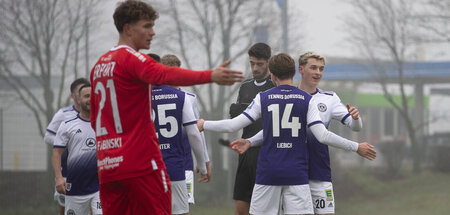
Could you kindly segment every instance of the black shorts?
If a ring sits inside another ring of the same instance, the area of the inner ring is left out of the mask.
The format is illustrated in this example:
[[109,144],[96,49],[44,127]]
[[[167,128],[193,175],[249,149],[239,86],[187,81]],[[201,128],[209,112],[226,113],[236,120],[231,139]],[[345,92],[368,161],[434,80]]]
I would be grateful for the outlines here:
[[251,147],[243,154],[239,155],[239,161],[236,176],[234,188],[233,199],[248,202],[250,203],[256,176],[256,171],[257,163],[260,147]]

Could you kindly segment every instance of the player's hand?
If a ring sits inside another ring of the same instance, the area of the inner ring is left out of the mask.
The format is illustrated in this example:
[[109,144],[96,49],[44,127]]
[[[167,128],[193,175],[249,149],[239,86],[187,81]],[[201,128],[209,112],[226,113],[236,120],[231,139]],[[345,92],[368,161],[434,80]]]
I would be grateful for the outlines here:
[[250,146],[251,146],[250,141],[249,141],[245,139],[237,139],[230,143],[230,147],[234,150],[241,154],[242,154],[247,151]]
[[204,131],[203,125],[204,125],[205,120],[203,119],[198,119],[197,121],[197,125],[198,129],[200,132]]
[[211,179],[211,174],[212,172],[211,171],[210,162],[206,162],[207,175],[206,173],[207,176],[207,180],[204,182],[206,183],[210,181]]
[[208,173],[203,174],[203,172],[202,174],[198,168],[196,170],[197,173],[200,173],[200,179],[199,177],[198,182],[203,182],[207,183],[209,181],[208,177]]
[[231,85],[235,83],[236,82],[241,82],[244,78],[243,73],[239,71],[226,68],[231,62],[231,60],[228,60],[215,69],[213,71],[211,75],[211,81],[216,83],[220,85]]
[[373,146],[373,145],[370,144],[366,142],[365,142],[358,144],[358,148],[357,152],[360,156],[365,158],[369,160],[372,160],[376,158],[376,152]]
[[56,191],[61,194],[66,194],[66,183],[64,179],[65,178],[57,178],[56,177],[55,182]]
[[353,106],[351,106],[348,104],[346,104],[346,106],[350,115],[351,115],[354,120],[358,120],[360,116],[359,117],[359,112],[357,108]]

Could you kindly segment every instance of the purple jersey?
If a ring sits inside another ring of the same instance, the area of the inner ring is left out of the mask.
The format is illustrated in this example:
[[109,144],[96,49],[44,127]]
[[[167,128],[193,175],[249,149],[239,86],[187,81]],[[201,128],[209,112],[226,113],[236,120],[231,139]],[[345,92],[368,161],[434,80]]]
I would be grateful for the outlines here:
[[[308,154],[306,136],[307,116],[311,95],[293,86],[287,85],[282,85],[258,94],[243,114],[250,118],[253,121],[261,115],[263,122],[263,131],[264,141],[261,147],[257,167],[256,184],[267,185],[297,185],[308,184]],[[311,121],[310,125],[317,123]]]
[[155,112],[154,116],[155,116],[154,122],[159,142],[159,146],[162,153],[163,159],[170,177],[171,181],[179,181],[185,179],[185,148],[183,144],[182,126],[196,123],[195,117],[185,116],[183,111],[185,103],[185,94],[186,93],[172,87],[166,86],[153,87],[152,96],[153,105],[152,106]]

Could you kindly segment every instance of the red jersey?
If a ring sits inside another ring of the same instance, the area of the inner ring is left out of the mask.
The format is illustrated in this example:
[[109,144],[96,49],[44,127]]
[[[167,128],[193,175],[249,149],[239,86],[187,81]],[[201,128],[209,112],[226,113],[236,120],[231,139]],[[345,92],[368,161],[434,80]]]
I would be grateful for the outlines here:
[[119,46],[112,49],[101,57],[91,71],[90,78],[92,84],[91,99],[91,125],[96,132],[98,173],[101,184],[148,174],[155,170],[165,168],[159,147],[154,125],[151,118],[151,84],[158,85],[176,85],[183,86],[206,83],[210,83],[212,70],[202,71],[195,71],[162,65],[146,55],[138,52],[127,46]]

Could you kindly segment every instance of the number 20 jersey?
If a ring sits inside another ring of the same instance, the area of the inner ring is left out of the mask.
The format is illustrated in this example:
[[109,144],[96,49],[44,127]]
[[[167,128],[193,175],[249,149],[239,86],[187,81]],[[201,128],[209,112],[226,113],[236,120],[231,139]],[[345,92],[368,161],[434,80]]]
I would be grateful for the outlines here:
[[243,114],[253,120],[257,119],[260,113],[263,121],[263,142],[258,159],[255,184],[268,185],[297,185],[308,184],[308,156],[306,136],[307,116],[311,96],[307,93],[293,86],[287,85],[283,85],[270,89],[257,95],[252,103]]

